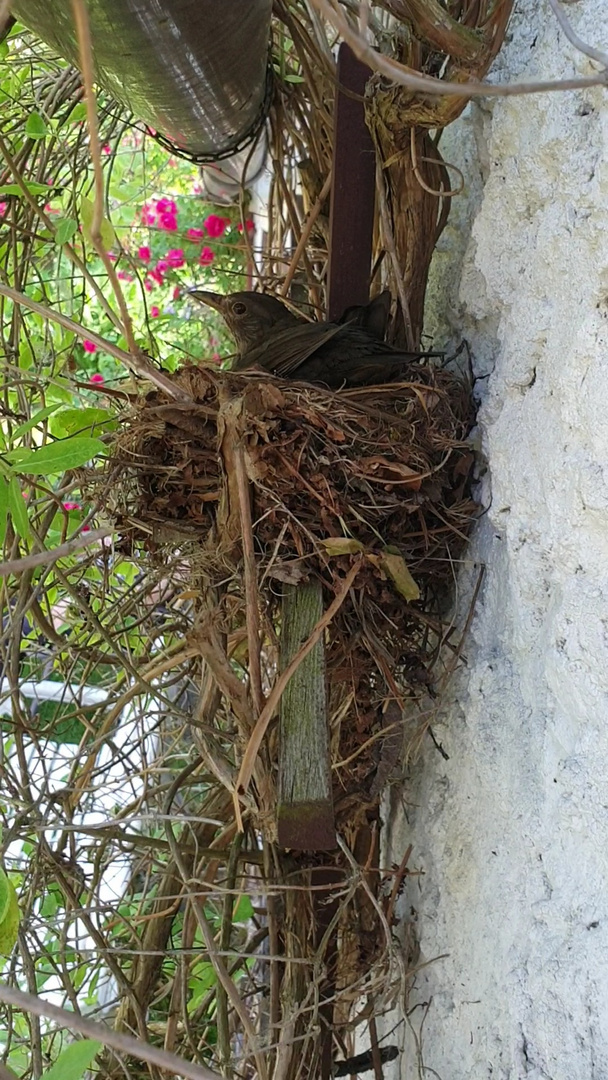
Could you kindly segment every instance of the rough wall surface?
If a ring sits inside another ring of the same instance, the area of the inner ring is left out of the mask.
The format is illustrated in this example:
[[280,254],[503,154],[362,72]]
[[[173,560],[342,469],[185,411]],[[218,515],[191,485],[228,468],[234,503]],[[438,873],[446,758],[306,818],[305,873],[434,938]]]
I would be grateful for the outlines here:
[[[436,258],[429,300],[429,326],[451,344],[465,336],[471,346],[478,382],[481,447],[488,469],[480,486],[485,512],[460,580],[464,613],[481,563],[487,570],[465,649],[467,665],[452,682],[451,703],[433,730],[450,757],[446,762],[428,741],[402,794],[393,791],[393,859],[412,843],[411,866],[424,872],[410,880],[401,907],[402,918],[415,921],[423,963],[438,958],[418,973],[406,1030],[406,1054],[396,1075],[451,1080],[606,1080],[608,1073],[608,91],[540,95],[473,104],[442,142],[443,155],[464,170],[469,197],[457,206]],[[595,69],[567,43],[547,5],[528,0],[518,5],[505,48],[494,69],[494,80],[559,77]],[[581,38],[608,48],[607,0],[581,0],[564,8]]]

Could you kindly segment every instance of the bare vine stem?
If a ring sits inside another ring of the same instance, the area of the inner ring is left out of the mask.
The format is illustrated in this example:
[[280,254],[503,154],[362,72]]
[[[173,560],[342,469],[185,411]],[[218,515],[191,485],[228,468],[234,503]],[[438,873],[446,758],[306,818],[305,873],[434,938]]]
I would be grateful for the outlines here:
[[0,564],[0,577],[5,577],[10,574],[18,574],[55,561],[80,549],[98,542],[111,535],[114,530],[110,528],[100,528],[78,536],[52,549],[48,549],[19,559],[10,560]]
[[[310,0],[317,10],[351,48],[357,57],[374,71],[384,75],[392,81],[411,89],[435,96],[449,95],[467,98],[488,96],[499,97],[526,95],[537,93],[582,89],[598,85],[604,85],[608,82],[607,59],[603,58],[599,61],[605,69],[596,75],[560,80],[537,81],[508,83],[500,85],[474,80],[462,83],[450,82],[427,76],[382,54],[368,44],[351,24],[341,10],[336,0]],[[569,25],[563,12],[561,12],[564,30],[571,41],[576,36]],[[557,0],[550,0],[552,8],[557,13]],[[590,47],[586,46],[580,50],[586,52]]]
[[103,263],[119,307],[125,335],[132,356],[138,356],[141,352],[135,340],[131,318],[115,268],[107,252],[101,233],[103,219],[104,199],[103,175],[98,127],[96,99],[94,88],[94,78],[93,57],[88,12],[85,0],[72,0],[72,8],[77,35],[89,134],[91,157],[94,174],[94,207],[90,233],[92,244]]
[[186,1080],[221,1080],[219,1074],[203,1066],[191,1063],[179,1056],[154,1046],[138,1038],[117,1032],[102,1024],[92,1021],[35,996],[0,983],[0,1001],[38,1017],[44,1017],[58,1022],[62,1027],[76,1031],[86,1037],[97,1041],[117,1052],[134,1056],[174,1075],[186,1078]]
[[561,28],[569,42],[580,52],[600,64],[604,69],[608,68],[608,54],[605,53],[589,45],[585,42],[577,35],[567,17],[559,0],[548,0],[549,4],[559,23]]
[[163,373],[155,369],[140,349],[135,356],[129,353],[61,313],[32,299],[25,294],[6,285],[0,283],[0,295],[5,295],[10,299],[47,319],[55,322],[84,339],[90,340],[102,350],[115,357],[136,374],[154,384],[175,399],[191,403],[191,397]]

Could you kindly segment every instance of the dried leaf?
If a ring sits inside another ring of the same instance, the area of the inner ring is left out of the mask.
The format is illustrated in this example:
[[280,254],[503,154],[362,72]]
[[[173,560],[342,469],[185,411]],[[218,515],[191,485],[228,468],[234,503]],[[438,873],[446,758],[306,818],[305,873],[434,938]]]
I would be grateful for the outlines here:
[[363,545],[360,541],[347,537],[332,537],[320,540],[320,543],[324,548],[327,554],[331,556],[338,556],[357,553],[364,550]]
[[422,482],[421,478],[417,472],[401,462],[391,461],[380,455],[361,459],[358,465],[362,474],[369,476],[370,472],[374,475],[370,478],[377,480],[382,480],[392,483],[398,483],[413,490],[419,490]]
[[292,561],[278,562],[273,565],[267,575],[269,577],[290,585],[296,585],[300,583],[306,575],[298,562],[294,560]]
[[418,600],[420,596],[420,590],[409,571],[402,556],[385,550],[379,557],[378,561],[381,568],[392,581],[399,593],[408,601]]

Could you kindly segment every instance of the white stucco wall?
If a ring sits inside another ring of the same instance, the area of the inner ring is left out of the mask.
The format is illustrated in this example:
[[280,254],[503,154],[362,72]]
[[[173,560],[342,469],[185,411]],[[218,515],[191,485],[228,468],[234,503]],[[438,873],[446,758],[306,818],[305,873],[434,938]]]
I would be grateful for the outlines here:
[[[469,340],[479,381],[481,448],[488,467],[481,492],[487,512],[478,527],[461,580],[462,611],[481,562],[488,568],[465,649],[467,663],[453,680],[446,712],[433,726],[450,759],[445,761],[428,740],[402,792],[393,792],[392,857],[398,862],[405,845],[413,843],[411,865],[424,873],[411,879],[399,909],[404,920],[414,919],[424,962],[443,954],[417,975],[405,1055],[394,1075],[455,1080],[607,1080],[608,1069],[608,91],[578,92],[474,103],[441,143],[444,156],[460,165],[466,176],[468,198],[459,201],[436,256],[429,298],[429,327],[444,341]],[[567,43],[545,3],[519,2],[508,40],[493,72],[499,80],[588,74],[593,67]],[[581,0],[564,7],[581,37],[608,48],[608,0]],[[421,1060],[414,1039],[424,1015]]]

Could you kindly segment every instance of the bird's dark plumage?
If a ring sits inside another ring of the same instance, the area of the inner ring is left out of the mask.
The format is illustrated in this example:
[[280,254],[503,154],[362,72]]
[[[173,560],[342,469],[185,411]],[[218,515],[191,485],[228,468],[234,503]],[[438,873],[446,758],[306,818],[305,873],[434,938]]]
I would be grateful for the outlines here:
[[384,339],[390,306],[390,295],[386,291],[367,305],[349,307],[338,323],[311,323],[295,315],[276,297],[254,292],[240,292],[225,296],[193,289],[190,295],[220,311],[236,341],[238,354],[232,366],[234,370],[242,370],[256,365],[281,377],[325,384],[333,389],[359,386],[390,381],[406,365],[420,358],[424,354],[402,351],[387,344]]

